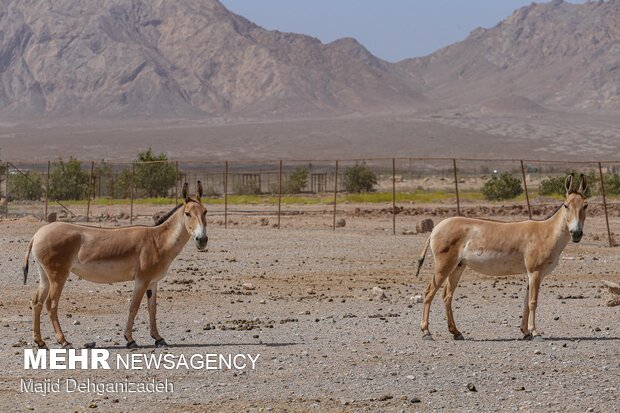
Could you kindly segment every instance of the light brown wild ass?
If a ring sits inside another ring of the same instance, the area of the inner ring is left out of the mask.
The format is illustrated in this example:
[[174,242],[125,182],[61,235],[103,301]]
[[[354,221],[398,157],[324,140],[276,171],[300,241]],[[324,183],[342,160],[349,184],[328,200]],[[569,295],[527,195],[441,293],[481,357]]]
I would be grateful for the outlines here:
[[451,306],[453,295],[464,269],[468,267],[483,274],[496,276],[527,273],[528,280],[521,327],[525,339],[543,340],[536,331],[535,319],[539,290],[543,278],[557,266],[560,254],[567,245],[570,239],[577,243],[582,239],[587,202],[584,195],[587,189],[586,179],[582,173],[579,190],[573,191],[573,175],[569,175],[565,180],[566,198],[562,206],[550,217],[543,221],[503,222],[488,220],[459,217],[448,218],[437,225],[427,240],[421,256],[418,262],[417,277],[424,261],[429,245],[435,258],[435,273],[424,293],[421,327],[424,339],[433,340],[429,328],[429,314],[432,301],[440,286],[445,282],[443,296],[449,332],[453,334],[454,340],[464,340],[463,336],[456,327]]
[[29,244],[24,271],[24,285],[27,281],[29,257],[32,252],[40,277],[39,286],[32,299],[33,327],[34,342],[41,348],[47,348],[40,331],[40,316],[44,302],[54,329],[57,342],[64,347],[71,347],[61,329],[57,315],[59,300],[66,281],[71,272],[83,279],[96,283],[135,282],[124,334],[128,348],[138,347],[132,337],[133,324],[143,296],[147,294],[151,334],[157,347],[168,345],[159,333],[156,324],[156,302],[158,281],[165,276],[170,265],[181,251],[190,238],[194,239],[197,250],[205,250],[208,240],[206,229],[206,208],[201,204],[202,186],[198,181],[198,194],[196,199],[189,198],[187,182],[183,187],[184,202],[162,217],[155,226],[133,226],[118,228],[103,228],[59,222],[45,225],[36,232]]

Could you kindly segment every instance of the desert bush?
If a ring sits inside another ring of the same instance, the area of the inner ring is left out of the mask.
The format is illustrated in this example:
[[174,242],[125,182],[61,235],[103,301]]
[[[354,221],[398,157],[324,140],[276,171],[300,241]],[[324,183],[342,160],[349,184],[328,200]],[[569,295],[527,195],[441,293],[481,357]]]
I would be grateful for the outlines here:
[[170,188],[174,187],[176,179],[176,169],[173,164],[169,162],[166,154],[162,153],[155,155],[149,146],[148,151],[140,152],[137,157],[137,162],[135,166],[135,187],[144,195],[148,197],[164,197],[168,195]]
[[309,169],[306,167],[300,167],[296,169],[289,175],[283,190],[285,193],[294,194],[300,193],[306,187],[309,174]]
[[111,184],[112,189],[111,194],[113,198],[122,199],[126,199],[131,197],[131,170],[125,168],[114,180],[112,186]]
[[20,173],[16,173],[9,176],[9,180],[10,194],[13,199],[24,200],[40,200],[44,193],[41,174],[37,172],[33,171],[25,174]]
[[[545,178],[541,181],[539,189],[539,194],[544,196],[557,195],[566,195],[566,189],[565,184],[566,176],[571,173],[567,173],[559,176]],[[585,195],[589,196],[594,192],[598,192],[600,185],[598,177],[595,173],[592,172],[585,175],[588,183],[588,189]],[[620,178],[617,174],[613,174],[615,177],[608,175],[604,176],[606,189],[612,187],[619,192],[608,192],[611,193],[620,193]],[[575,179],[573,186],[576,190],[579,186],[580,182],[579,178],[580,174],[574,173]]]
[[49,198],[53,200],[76,200],[85,198],[87,193],[88,187],[89,175],[82,170],[81,163],[76,159],[72,157],[65,163],[61,158],[55,165],[50,173],[49,181]]
[[343,183],[347,192],[351,193],[374,192],[374,187],[378,182],[377,176],[364,162],[350,167],[345,168],[343,179]]
[[482,194],[485,199],[493,201],[505,200],[514,198],[523,193],[523,189],[521,185],[521,181],[510,174],[505,172],[498,176],[496,175],[492,176],[484,185],[482,189]]

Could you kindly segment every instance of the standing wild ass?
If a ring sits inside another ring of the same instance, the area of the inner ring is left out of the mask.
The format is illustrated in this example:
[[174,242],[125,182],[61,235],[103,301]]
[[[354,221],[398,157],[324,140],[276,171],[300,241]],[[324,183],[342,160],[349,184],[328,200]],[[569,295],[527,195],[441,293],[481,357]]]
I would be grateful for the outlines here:
[[23,273],[25,285],[27,278],[30,253],[36,261],[40,279],[38,288],[32,299],[34,341],[39,348],[47,348],[40,331],[40,318],[42,307],[45,302],[54,330],[57,342],[64,347],[71,347],[61,330],[57,313],[60,295],[71,272],[86,280],[97,283],[109,283],[134,281],[134,289],[129,308],[129,314],[124,333],[128,348],[138,347],[132,336],[133,324],[143,296],[147,295],[151,334],[157,347],[168,345],[159,334],[156,323],[157,282],[165,276],[170,265],[191,237],[198,250],[205,250],[208,240],[206,229],[206,208],[201,204],[202,186],[199,180],[197,199],[189,198],[187,182],[183,187],[184,202],[176,207],[158,221],[155,226],[132,226],[120,228],[102,228],[59,222],[48,224],[37,231],[30,242]]
[[577,244],[582,238],[587,205],[585,195],[587,188],[586,179],[582,173],[579,190],[573,191],[573,174],[567,177],[565,182],[566,198],[564,202],[552,216],[543,221],[501,222],[489,220],[458,217],[448,218],[436,226],[427,240],[418,263],[417,276],[423,264],[429,245],[435,258],[435,273],[424,293],[421,327],[424,339],[433,340],[429,328],[429,314],[432,301],[440,286],[445,282],[443,296],[446,312],[448,328],[455,340],[464,340],[463,336],[456,327],[451,306],[453,295],[464,269],[468,267],[483,274],[496,276],[527,273],[528,279],[521,329],[525,339],[543,340],[536,331],[535,319],[539,290],[543,278],[557,266],[561,253],[571,239]]

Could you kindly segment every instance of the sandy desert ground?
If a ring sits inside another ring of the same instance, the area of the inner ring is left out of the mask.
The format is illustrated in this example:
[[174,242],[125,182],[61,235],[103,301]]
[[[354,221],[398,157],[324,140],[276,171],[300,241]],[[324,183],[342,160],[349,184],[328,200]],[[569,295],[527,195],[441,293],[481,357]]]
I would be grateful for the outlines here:
[[[0,410],[5,411],[246,411],[540,411],[614,412],[620,408],[618,381],[620,374],[620,307],[607,308],[601,278],[618,282],[619,249],[606,247],[603,218],[589,217],[583,242],[568,245],[555,272],[543,282],[537,322],[546,342],[522,342],[519,327],[524,293],[524,276],[486,277],[467,270],[455,295],[455,317],[467,340],[456,343],[447,330],[441,300],[435,299],[430,317],[435,342],[422,341],[419,326],[422,306],[411,298],[421,293],[431,274],[433,260],[428,258],[420,278],[414,278],[414,264],[426,235],[401,235],[403,229],[415,227],[421,216],[399,217],[399,235],[390,235],[390,214],[344,215],[348,226],[331,232],[329,216],[284,216],[282,230],[260,225],[257,216],[233,217],[230,229],[224,230],[215,211],[209,223],[209,251],[199,253],[192,244],[186,247],[159,288],[159,328],[171,347],[164,349],[152,348],[145,302],[138,315],[134,337],[142,347],[132,352],[185,354],[208,353],[260,353],[255,371],[168,370],[164,371],[90,370],[70,372],[71,377],[101,381],[167,379],[175,384],[174,393],[141,396],[133,394],[55,394],[43,395],[19,393],[20,378],[36,376],[23,370],[22,349],[32,347],[29,299],[38,278],[31,266],[28,285],[22,286],[20,271],[28,240],[43,223],[31,218],[0,221],[0,273],[4,292],[0,300],[0,346],[3,352],[0,385]],[[78,348],[91,341],[115,354],[127,354],[122,336],[131,284],[96,285],[71,277],[60,302],[60,320],[68,338]],[[68,378],[67,371],[38,371],[37,378]],[[43,334],[53,346],[52,327],[43,315]],[[385,290],[385,300],[372,294],[373,286]],[[620,226],[620,217],[613,216],[612,227]],[[241,287],[250,282],[254,290]]]

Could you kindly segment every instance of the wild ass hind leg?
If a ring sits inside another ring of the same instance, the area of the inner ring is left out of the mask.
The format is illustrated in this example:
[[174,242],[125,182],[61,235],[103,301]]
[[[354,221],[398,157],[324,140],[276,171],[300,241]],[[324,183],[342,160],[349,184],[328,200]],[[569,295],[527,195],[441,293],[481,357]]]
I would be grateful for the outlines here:
[[37,289],[34,294],[31,302],[33,318],[33,340],[39,349],[48,349],[48,348],[41,336],[40,324],[40,318],[43,306],[47,301],[49,290],[49,280],[47,275],[40,265],[37,264],[37,268],[39,273],[39,283]]
[[164,347],[168,345],[158,332],[156,315],[157,309],[157,282],[155,282],[150,284],[146,292],[148,305],[149,318],[150,328],[150,332],[151,336],[155,341],[155,347]]
[[50,285],[48,298],[46,304],[51,322],[54,329],[57,342],[64,348],[70,348],[71,344],[67,340],[61,328],[58,317],[58,310],[59,300],[66,281],[69,276],[69,271],[45,271],[48,275]]
[[134,322],[142,299],[148,287],[149,283],[140,279],[136,279],[133,292],[132,297],[129,308],[129,312],[127,322],[124,333],[124,336],[127,342],[126,345],[127,348],[137,348],[138,346],[132,336]]
[[420,326],[423,333],[423,339],[428,340],[433,340],[432,336],[429,330],[429,323],[430,307],[433,299],[436,293],[447,278],[455,269],[457,265],[456,259],[452,259],[444,255],[437,255],[435,258],[435,273],[425,290],[423,300],[423,314]]
[[528,284],[529,295],[527,304],[529,312],[527,320],[528,320],[528,332],[524,339],[529,340],[542,341],[543,339],[536,331],[535,319],[539,293],[540,285],[542,281],[542,274],[537,271],[528,273],[528,277],[529,285]]
[[452,333],[454,340],[464,340],[462,333],[457,329],[453,314],[452,305],[452,301],[455,289],[457,288],[460,278],[465,268],[465,267],[461,262],[449,276],[444,286],[443,299],[445,307],[449,332]]

